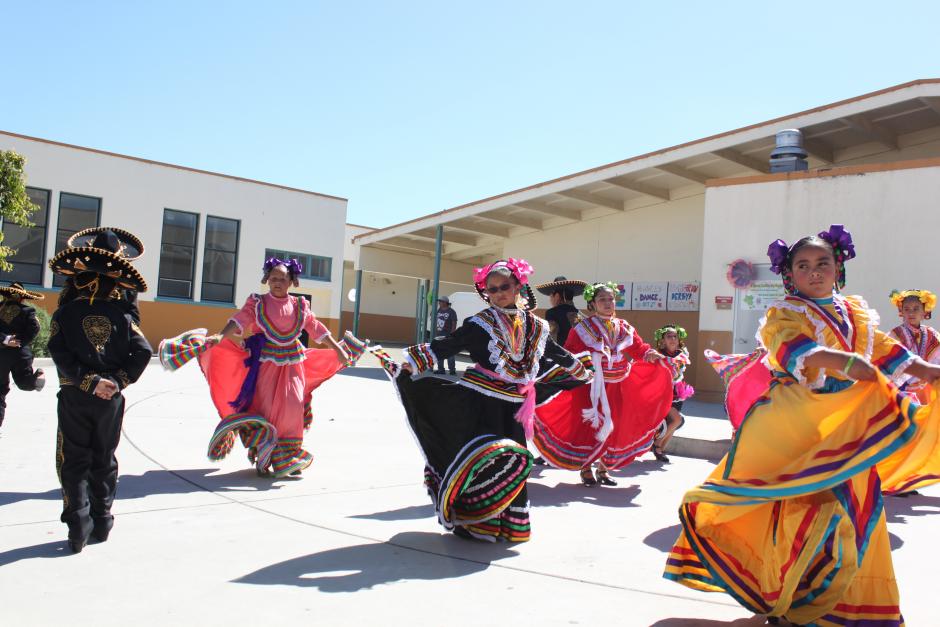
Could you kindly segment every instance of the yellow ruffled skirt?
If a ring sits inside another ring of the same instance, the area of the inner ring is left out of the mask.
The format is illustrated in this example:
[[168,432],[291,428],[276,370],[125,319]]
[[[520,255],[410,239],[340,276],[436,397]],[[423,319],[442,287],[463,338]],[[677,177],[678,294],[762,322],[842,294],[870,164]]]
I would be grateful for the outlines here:
[[[916,440],[917,422],[927,423],[932,406],[919,407],[880,374],[877,383],[857,383],[839,392],[817,395],[789,378],[775,378],[766,393],[755,402],[736,434],[730,451],[704,483],[686,494],[679,511],[683,530],[667,561],[664,576],[695,589],[727,593],[753,613],[785,617],[792,622],[805,625],[875,624],[886,627],[903,625],[889,544],[877,466]],[[902,475],[918,462],[900,460],[897,469]]]
[[927,385],[921,389],[919,394],[920,400],[926,400],[927,404],[917,409],[914,419],[917,430],[915,436],[904,446],[877,465],[884,494],[897,494],[911,491],[940,481],[940,405],[937,401],[937,394],[932,385]]

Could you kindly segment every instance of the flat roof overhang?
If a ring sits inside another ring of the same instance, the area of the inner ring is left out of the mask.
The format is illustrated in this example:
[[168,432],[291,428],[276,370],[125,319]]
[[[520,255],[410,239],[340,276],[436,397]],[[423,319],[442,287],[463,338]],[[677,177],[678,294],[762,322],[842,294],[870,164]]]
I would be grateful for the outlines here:
[[500,253],[507,239],[703,193],[708,180],[750,176],[770,173],[768,157],[775,144],[775,133],[785,128],[798,128],[802,131],[811,169],[882,154],[887,157],[901,149],[940,138],[940,79],[923,79],[620,161],[470,203],[355,236],[352,242],[361,246],[434,257],[437,226],[444,225],[442,256],[445,260],[474,264]]

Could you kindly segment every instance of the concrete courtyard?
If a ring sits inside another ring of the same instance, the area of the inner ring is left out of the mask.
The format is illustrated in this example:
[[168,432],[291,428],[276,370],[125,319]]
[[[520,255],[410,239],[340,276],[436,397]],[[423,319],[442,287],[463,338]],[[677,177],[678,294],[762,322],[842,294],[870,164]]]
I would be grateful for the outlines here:
[[[319,625],[657,625],[764,625],[726,596],[692,591],[660,578],[667,551],[678,532],[677,508],[682,492],[707,476],[711,462],[675,456],[667,467],[647,457],[616,474],[617,488],[582,488],[575,473],[539,468],[530,482],[533,540],[521,546],[477,544],[441,533],[421,484],[422,462],[392,388],[369,357],[359,366],[336,377],[315,393],[315,421],[306,443],[317,459],[302,478],[274,481],[257,477],[239,445],[224,463],[208,462],[205,449],[217,419],[199,370],[193,363],[171,375],[154,363],[127,395],[115,528],[109,541],[73,556],[66,547],[54,461],[56,385],[38,393],[10,392],[6,422],[0,434],[0,625],[201,625],[296,624]],[[895,562],[908,626],[938,624],[930,598],[936,586],[931,567],[940,515],[940,488],[930,488],[917,497],[887,499]],[[713,418],[698,418],[688,431],[725,432],[727,425]]]

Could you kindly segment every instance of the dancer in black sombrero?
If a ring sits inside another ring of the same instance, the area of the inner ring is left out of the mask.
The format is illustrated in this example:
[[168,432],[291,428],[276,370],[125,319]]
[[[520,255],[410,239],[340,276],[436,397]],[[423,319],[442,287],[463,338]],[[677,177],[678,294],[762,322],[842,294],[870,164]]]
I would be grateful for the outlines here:
[[[117,239],[117,249],[112,251],[129,262],[135,261],[144,254],[144,246],[141,240],[133,234],[123,229],[112,227],[91,227],[75,233],[68,238],[66,246],[70,248],[86,246],[109,249],[108,239],[113,234]],[[111,300],[131,316],[134,322],[139,326],[141,319],[137,299],[137,294],[135,290],[117,286],[111,293]],[[61,295],[59,305],[75,297],[75,291],[68,280],[66,286]]]
[[11,377],[18,388],[25,391],[40,390],[45,386],[45,376],[41,369],[33,370],[33,355],[29,346],[41,329],[35,313],[35,309],[23,302],[29,300],[42,300],[44,295],[27,290],[17,281],[8,286],[0,287],[0,293],[3,297],[3,301],[0,305],[0,426],[4,421],[6,406],[6,397],[9,392],[9,381]]
[[586,282],[578,280],[570,280],[563,276],[558,276],[552,282],[536,285],[535,289],[540,293],[550,297],[551,308],[546,311],[545,317],[549,324],[551,336],[559,345],[564,345],[571,329],[581,318],[580,312],[573,304],[574,297],[582,294],[587,284]]
[[[461,537],[522,542],[529,540],[530,530],[526,482],[533,459],[526,447],[526,435],[530,434],[535,406],[563,390],[588,382],[592,375],[589,367],[549,338],[548,323],[532,314],[536,298],[526,283],[532,267],[521,259],[500,260],[475,272],[475,287],[490,307],[468,319],[449,336],[406,349],[406,365],[399,367],[385,354],[373,349],[389,372],[398,391],[410,426],[425,457],[424,480],[442,525]],[[455,384],[451,378],[415,375],[427,372],[436,363],[465,349],[475,362]]]
[[81,551],[91,535],[103,543],[108,537],[114,521],[110,511],[114,499],[118,473],[115,450],[119,442],[124,410],[123,389],[137,380],[147,366],[153,351],[125,306],[113,299],[119,290],[146,291],[146,283],[140,274],[120,253],[122,242],[115,232],[105,231],[96,235],[93,244],[66,248],[50,261],[51,270],[68,277],[70,294],[53,314],[50,332],[49,349],[59,374],[57,465],[63,496],[62,521],[68,525],[69,547],[75,552]]

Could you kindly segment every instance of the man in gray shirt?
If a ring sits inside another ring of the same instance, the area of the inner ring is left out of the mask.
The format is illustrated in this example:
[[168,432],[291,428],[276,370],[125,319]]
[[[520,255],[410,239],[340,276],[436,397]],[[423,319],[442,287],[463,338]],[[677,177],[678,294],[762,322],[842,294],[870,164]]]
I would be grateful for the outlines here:
[[[443,296],[438,299],[438,307],[435,325],[435,339],[439,339],[451,334],[456,330],[458,323],[456,312],[451,308],[451,304],[447,296]],[[452,356],[446,359],[448,367],[448,373],[456,376],[455,357]],[[443,362],[439,361],[435,373],[440,374],[444,374],[444,366]]]

